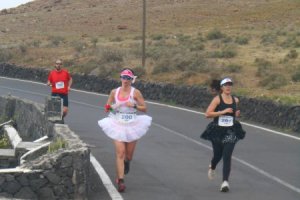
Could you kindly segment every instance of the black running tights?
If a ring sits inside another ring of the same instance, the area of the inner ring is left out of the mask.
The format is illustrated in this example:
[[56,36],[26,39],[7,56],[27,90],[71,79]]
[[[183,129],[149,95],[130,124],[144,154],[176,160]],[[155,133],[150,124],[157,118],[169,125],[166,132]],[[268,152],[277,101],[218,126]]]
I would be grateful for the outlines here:
[[214,170],[221,159],[223,156],[223,181],[228,181],[230,173],[231,167],[231,159],[232,155],[235,145],[235,143],[226,143],[224,144],[220,142],[212,142],[213,152],[213,157],[211,161],[211,168]]

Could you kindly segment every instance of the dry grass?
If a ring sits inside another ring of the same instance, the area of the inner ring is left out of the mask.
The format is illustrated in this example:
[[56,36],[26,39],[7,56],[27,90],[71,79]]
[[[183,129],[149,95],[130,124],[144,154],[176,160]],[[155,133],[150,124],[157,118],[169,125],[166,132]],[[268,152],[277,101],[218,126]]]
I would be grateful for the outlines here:
[[[300,67],[300,56],[291,57],[286,56],[293,50],[300,54],[300,2],[296,0],[254,0],[250,1],[234,0],[147,0],[147,52],[146,73],[141,78],[149,81],[172,82],[177,84],[200,85],[206,85],[211,78],[229,76],[233,77],[236,83],[236,90],[237,94],[263,98],[270,98],[277,101],[290,104],[300,104],[300,82],[293,82],[292,77]],[[0,50],[10,53],[11,58],[0,54],[0,60],[33,67],[51,67],[55,59],[59,57],[65,60],[70,71],[116,77],[119,68],[123,66],[141,66],[141,36],[142,0],[36,0],[21,7],[0,12]],[[287,83],[268,80],[267,86],[261,86],[264,76],[257,76],[258,67],[255,59],[264,59],[272,64],[271,69],[265,73],[266,77],[278,74],[280,80],[285,79]],[[225,37],[208,41],[207,35],[217,28]],[[236,42],[237,38],[248,39],[244,45]],[[121,30],[117,29],[119,25],[127,28]],[[239,70],[235,70],[236,66],[241,66]],[[271,89],[275,84],[277,88]],[[153,73],[156,69],[159,73]],[[232,52],[237,54],[232,56]]]

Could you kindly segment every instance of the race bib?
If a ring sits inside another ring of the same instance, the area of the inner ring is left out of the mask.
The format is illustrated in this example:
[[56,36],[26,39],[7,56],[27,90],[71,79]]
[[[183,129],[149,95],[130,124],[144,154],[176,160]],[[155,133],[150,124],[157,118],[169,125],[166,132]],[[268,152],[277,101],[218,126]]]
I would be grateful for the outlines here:
[[134,113],[123,113],[119,112],[121,113],[116,113],[117,120],[122,123],[128,123],[133,122],[136,118],[136,114]]
[[55,85],[56,89],[63,89],[64,87],[64,82],[60,81],[62,82],[57,82]]
[[221,126],[226,127],[233,126],[233,119],[235,119],[231,116],[221,115],[223,116],[219,116],[218,125]]

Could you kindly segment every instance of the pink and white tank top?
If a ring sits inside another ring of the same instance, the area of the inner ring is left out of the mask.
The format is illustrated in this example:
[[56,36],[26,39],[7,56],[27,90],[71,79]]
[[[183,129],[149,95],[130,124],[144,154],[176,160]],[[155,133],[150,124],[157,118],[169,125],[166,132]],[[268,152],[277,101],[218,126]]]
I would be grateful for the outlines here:
[[130,102],[134,104],[136,104],[136,101],[134,99],[134,92],[135,88],[133,87],[131,87],[131,89],[130,93],[128,97],[123,99],[120,99],[119,95],[121,87],[118,87],[115,94],[115,104],[118,105],[115,110],[118,112],[127,113],[135,113],[136,111],[136,109],[134,108],[128,107],[124,104],[126,104],[126,102]]

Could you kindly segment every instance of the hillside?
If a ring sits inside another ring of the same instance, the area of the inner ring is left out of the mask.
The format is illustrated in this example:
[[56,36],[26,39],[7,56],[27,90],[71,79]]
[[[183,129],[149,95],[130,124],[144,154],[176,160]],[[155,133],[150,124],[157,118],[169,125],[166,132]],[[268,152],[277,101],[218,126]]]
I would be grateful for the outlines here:
[[65,65],[70,71],[118,78],[118,70],[124,66],[133,66],[139,74],[140,78],[149,81],[171,82],[176,84],[207,85],[210,79],[217,77],[232,76],[236,82],[236,93],[242,95],[273,99],[286,103],[300,104],[300,37],[300,2],[296,0],[185,0],[147,0],[147,57],[146,68],[141,68],[141,44],[142,0],[37,0],[13,9],[0,11],[0,62],[9,62],[24,66],[39,67],[52,67],[54,60],[59,57],[65,59]]

